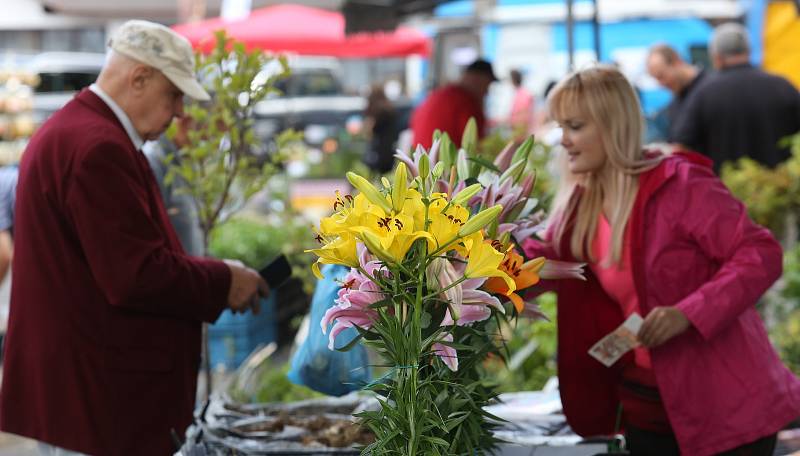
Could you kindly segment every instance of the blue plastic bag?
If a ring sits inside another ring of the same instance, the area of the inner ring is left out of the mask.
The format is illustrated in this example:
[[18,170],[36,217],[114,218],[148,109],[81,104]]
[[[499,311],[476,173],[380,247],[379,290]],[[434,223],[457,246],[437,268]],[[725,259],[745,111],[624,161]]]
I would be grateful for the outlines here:
[[[359,389],[371,380],[371,376],[366,349],[363,345],[357,344],[345,353],[328,349],[328,335],[322,333],[320,323],[326,311],[334,306],[340,286],[341,279],[349,272],[349,268],[337,265],[326,265],[321,269],[325,278],[317,282],[311,305],[309,332],[308,336],[292,357],[290,369],[287,376],[293,383],[306,386],[316,391],[329,395],[340,396]],[[358,335],[356,328],[350,328],[338,334],[335,347],[342,347]]]

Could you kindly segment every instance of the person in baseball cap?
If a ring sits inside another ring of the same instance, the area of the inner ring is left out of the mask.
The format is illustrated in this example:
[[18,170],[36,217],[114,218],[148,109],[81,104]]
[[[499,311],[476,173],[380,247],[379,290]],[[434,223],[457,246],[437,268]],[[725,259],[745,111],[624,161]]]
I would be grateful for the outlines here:
[[184,95],[202,99],[209,96],[193,77],[193,54],[188,42],[162,25],[133,20],[122,25],[111,41],[109,56],[95,84],[80,93],[43,123],[29,142],[19,166],[14,231],[25,235],[14,238],[14,289],[5,344],[3,380],[0,395],[0,430],[37,440],[41,454],[130,455],[169,455],[175,451],[172,435],[182,435],[193,418],[201,351],[202,322],[214,322],[225,309],[240,312],[258,307],[258,297],[268,294],[268,286],[256,271],[237,262],[188,256],[170,222],[158,184],[142,151],[143,141],[157,139],[176,117],[183,117]]
[[169,126],[174,118],[183,116],[184,95],[202,101],[209,100],[210,96],[196,79],[194,68],[194,55],[189,41],[163,25],[140,20],[131,20],[123,24],[109,40],[109,56],[96,82],[89,88],[110,107],[124,127],[135,147],[140,150],[144,141],[157,139]]
[[202,101],[209,100],[209,95],[199,83],[195,77],[194,70],[194,56],[190,42],[185,38],[164,25],[141,20],[132,20],[123,24],[117,32],[109,41],[109,47],[114,51],[151,66],[160,71],[186,95],[192,98]]

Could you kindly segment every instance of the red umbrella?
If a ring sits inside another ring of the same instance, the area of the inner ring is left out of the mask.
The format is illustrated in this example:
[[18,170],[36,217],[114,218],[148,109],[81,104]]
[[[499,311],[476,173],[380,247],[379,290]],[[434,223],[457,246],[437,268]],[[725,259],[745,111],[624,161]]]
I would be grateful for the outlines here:
[[428,56],[430,52],[430,40],[420,32],[412,29],[400,27],[393,32],[362,33],[345,36],[345,22],[342,14],[335,12],[299,5],[285,4],[266,7],[254,11],[245,19],[231,21],[215,18],[196,23],[180,24],[173,27],[175,31],[188,38],[195,48],[207,52],[214,48],[214,31],[224,29],[230,37],[242,42],[250,49],[260,49],[277,52],[291,52],[308,55],[321,55],[352,58],[391,57],[414,55]]

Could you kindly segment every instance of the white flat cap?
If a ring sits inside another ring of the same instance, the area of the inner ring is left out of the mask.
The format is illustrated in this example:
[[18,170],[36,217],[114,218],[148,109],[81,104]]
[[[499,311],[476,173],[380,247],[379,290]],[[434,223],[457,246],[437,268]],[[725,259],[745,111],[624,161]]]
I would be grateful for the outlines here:
[[185,38],[164,25],[140,20],[132,20],[124,23],[109,41],[109,47],[119,53],[143,63],[151,66],[160,71],[186,95],[197,100],[209,100],[210,96],[204,89],[197,80],[194,71],[194,56],[190,42]]

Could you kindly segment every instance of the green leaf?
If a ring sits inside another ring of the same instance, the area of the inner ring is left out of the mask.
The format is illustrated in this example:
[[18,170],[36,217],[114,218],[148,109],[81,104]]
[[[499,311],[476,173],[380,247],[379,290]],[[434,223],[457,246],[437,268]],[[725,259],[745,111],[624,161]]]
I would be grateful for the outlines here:
[[430,326],[431,320],[431,315],[429,312],[423,311],[420,318],[420,324],[421,328],[426,329]]
[[358,335],[354,337],[351,341],[346,344],[345,346],[337,348],[334,346],[335,350],[341,352],[346,352],[350,350],[363,339],[363,334],[358,334]]
[[480,156],[474,156],[466,158],[470,161],[499,174],[501,173],[501,170],[495,166],[492,162]]

